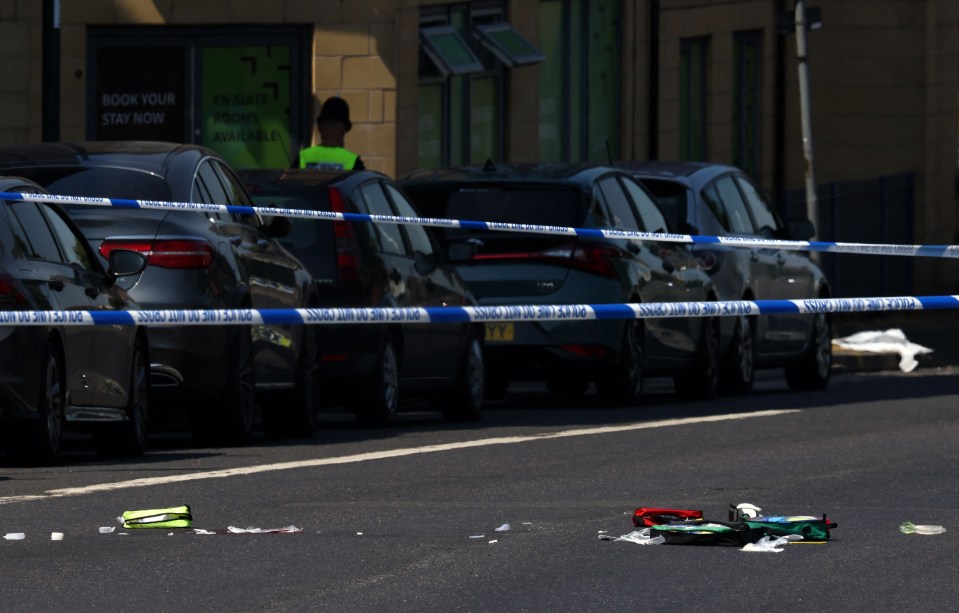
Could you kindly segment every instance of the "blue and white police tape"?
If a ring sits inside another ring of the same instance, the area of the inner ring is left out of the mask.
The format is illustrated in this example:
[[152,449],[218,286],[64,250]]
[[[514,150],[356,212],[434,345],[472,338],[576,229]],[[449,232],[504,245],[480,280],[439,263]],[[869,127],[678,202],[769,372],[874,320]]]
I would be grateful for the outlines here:
[[118,311],[0,311],[0,325],[26,326],[139,325],[161,327],[207,325],[288,325],[507,322],[605,320],[693,317],[717,317],[751,315],[837,313],[959,309],[959,295],[945,296],[920,296],[783,300],[603,304],[470,306],[458,307],[384,308],[349,307],[341,308],[201,310],[175,309]]
[[779,249],[798,251],[946,258],[959,258],[959,245],[904,245],[838,242],[796,241],[747,237],[731,237],[647,232],[627,230],[587,228],[449,219],[441,218],[392,216],[282,208],[178,202],[83,197],[41,194],[25,194],[0,192],[0,200],[16,200],[64,204],[112,207],[123,209],[154,209],[289,217],[331,221],[349,221],[456,228],[486,231],[496,231],[649,241],[703,245],[719,245],[733,247]]

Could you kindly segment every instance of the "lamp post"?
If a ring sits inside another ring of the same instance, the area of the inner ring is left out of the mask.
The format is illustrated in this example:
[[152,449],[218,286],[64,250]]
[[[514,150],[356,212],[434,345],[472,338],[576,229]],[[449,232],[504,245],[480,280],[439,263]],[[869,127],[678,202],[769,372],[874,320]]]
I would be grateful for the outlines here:
[[800,106],[803,148],[805,163],[805,185],[807,217],[811,220],[818,235],[819,220],[816,190],[814,153],[810,105],[808,56],[806,36],[808,28],[817,29],[821,26],[821,22],[818,18],[818,7],[807,12],[803,0],[796,0],[795,9],[795,27],[797,46],[798,74],[800,98]]

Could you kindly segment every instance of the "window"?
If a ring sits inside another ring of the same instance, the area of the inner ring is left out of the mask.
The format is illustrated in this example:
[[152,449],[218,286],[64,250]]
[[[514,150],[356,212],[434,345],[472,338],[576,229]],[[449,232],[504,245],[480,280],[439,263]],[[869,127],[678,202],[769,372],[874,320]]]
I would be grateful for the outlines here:
[[418,103],[419,119],[418,165],[422,167],[473,164],[483,164],[487,159],[502,160],[504,156],[504,84],[505,70],[510,67],[540,61],[543,57],[531,44],[519,35],[505,19],[505,1],[469,2],[422,8],[420,14],[420,46]]
[[679,116],[680,156],[681,160],[704,161],[707,155],[706,142],[707,119],[706,114],[707,57],[708,37],[682,39],[680,43],[680,69]]
[[453,26],[447,25],[421,28],[420,33],[422,49],[444,76],[469,74],[483,71],[483,66],[476,56]]
[[633,230],[639,230],[633,210],[627,197],[622,187],[615,178],[610,177],[599,182],[599,184],[608,207],[609,213],[611,216],[611,226],[618,229]]
[[28,257],[62,264],[63,260],[55,239],[48,225],[37,204],[32,202],[18,202],[9,208],[23,230],[17,234],[28,237],[29,249]]
[[309,61],[313,26],[232,26],[228,28],[193,26],[126,26],[118,27],[88,27],[86,115],[87,137],[91,140],[154,140],[203,144],[220,153],[235,168],[289,167],[301,147],[310,145],[314,119],[309,114],[312,69]]
[[91,254],[83,238],[77,235],[66,222],[55,211],[47,209],[46,214],[49,224],[63,249],[63,254],[67,263],[78,267],[84,270],[94,269]]
[[[375,215],[396,216],[378,181],[370,181],[360,187],[360,192],[369,214]],[[374,227],[383,252],[388,253],[405,255],[404,241],[399,225],[391,223],[373,223]]]
[[507,66],[523,65],[536,63],[544,60],[545,56],[515,30],[511,24],[502,23],[479,25],[476,29],[476,35],[485,47],[489,49],[497,58]]
[[540,39],[545,58],[539,69],[540,113],[539,147],[541,160],[549,162],[572,161],[606,161],[611,157],[618,157],[620,149],[619,132],[620,68],[618,51],[620,35],[619,20],[620,0],[541,0],[539,7]]
[[731,176],[727,175],[718,179],[703,190],[704,201],[718,219],[726,231],[741,234],[753,234],[753,227],[747,209],[740,192]]
[[762,31],[736,33],[734,40],[734,58],[732,159],[734,164],[744,170],[751,176],[760,176],[760,140],[759,129],[761,122],[761,79]]
[[[427,230],[424,226],[418,225],[403,225],[402,228],[405,232],[408,238],[413,253],[425,256],[433,256],[433,247]],[[412,206],[406,199],[396,188],[389,184],[384,183],[383,186],[395,205],[397,211],[399,216],[408,217],[418,217]]]
[[[777,217],[752,183],[743,177],[737,175],[736,179],[745,197],[748,208],[752,215],[755,226],[759,234],[775,234],[781,227]],[[768,232],[763,232],[764,227]]]
[[627,179],[623,179],[623,183],[634,203],[642,223],[641,230],[658,233],[664,233],[669,231],[670,227],[665,217],[655,202],[641,187],[631,180]]

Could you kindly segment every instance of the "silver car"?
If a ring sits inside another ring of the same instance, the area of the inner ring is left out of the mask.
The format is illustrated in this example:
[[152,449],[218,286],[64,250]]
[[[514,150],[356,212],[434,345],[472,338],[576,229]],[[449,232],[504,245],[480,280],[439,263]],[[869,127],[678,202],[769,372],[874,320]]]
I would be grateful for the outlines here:
[[[695,162],[653,162],[623,162],[618,164],[643,183],[656,198],[662,210],[673,223],[683,223],[701,235],[755,237],[771,239],[806,240],[815,234],[812,224],[807,218],[784,222],[764,198],[754,182],[740,169],[729,165]],[[746,393],[752,388],[756,368],[785,368],[786,380],[791,389],[802,390],[824,389],[828,384],[832,362],[831,345],[831,324],[827,314],[806,315],[798,313],[752,317],[724,317],[721,329],[721,389],[729,393]],[[831,294],[827,279],[818,265],[802,252],[773,248],[741,248],[697,245],[694,250],[722,300],[772,300],[828,298]]]

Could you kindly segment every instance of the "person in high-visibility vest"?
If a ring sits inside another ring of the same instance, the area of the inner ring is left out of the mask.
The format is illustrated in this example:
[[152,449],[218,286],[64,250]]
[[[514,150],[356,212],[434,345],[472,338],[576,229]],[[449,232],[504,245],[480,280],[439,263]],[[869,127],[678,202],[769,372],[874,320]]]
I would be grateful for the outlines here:
[[349,105],[343,98],[333,97],[325,101],[316,120],[320,138],[320,144],[300,150],[299,158],[299,168],[347,170],[364,170],[365,166],[359,155],[345,148],[345,135],[353,127],[349,117]]

